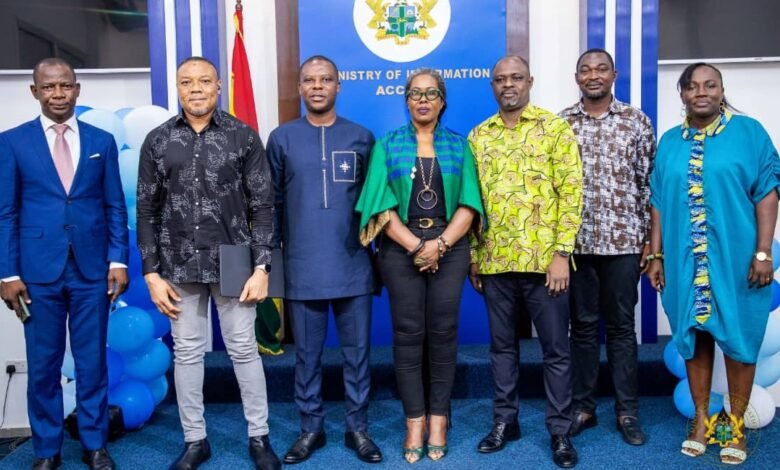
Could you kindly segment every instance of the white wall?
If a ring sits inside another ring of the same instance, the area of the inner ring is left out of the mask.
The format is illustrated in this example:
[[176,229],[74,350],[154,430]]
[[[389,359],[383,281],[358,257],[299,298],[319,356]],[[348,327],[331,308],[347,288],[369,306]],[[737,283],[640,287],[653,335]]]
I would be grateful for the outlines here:
[[557,0],[553,2],[542,0],[530,0],[529,10],[529,29],[530,55],[529,60],[534,81],[531,96],[532,103],[556,113],[579,100],[579,90],[573,77],[577,59],[580,53],[580,0]]

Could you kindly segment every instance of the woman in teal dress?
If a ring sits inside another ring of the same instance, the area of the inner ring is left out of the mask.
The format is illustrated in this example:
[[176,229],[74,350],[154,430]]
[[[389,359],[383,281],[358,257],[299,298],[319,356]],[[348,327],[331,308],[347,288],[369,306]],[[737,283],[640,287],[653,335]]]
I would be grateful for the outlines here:
[[[725,98],[721,72],[710,64],[698,63],[686,67],[677,83],[687,116],[682,124],[666,132],[660,140],[651,181],[652,226],[649,277],[652,284],[662,295],[663,306],[669,318],[676,347],[685,360],[692,398],[697,407],[694,425],[682,447],[683,454],[696,457],[704,453],[707,429],[706,422],[712,377],[715,341],[724,352],[734,428],[739,428],[751,392],[757,358],[770,312],[772,269],[771,249],[778,208],[777,188],[780,183],[780,162],[768,134],[755,119],[733,113]],[[741,440],[721,450],[720,457],[724,463],[736,464],[745,461],[745,441]]]

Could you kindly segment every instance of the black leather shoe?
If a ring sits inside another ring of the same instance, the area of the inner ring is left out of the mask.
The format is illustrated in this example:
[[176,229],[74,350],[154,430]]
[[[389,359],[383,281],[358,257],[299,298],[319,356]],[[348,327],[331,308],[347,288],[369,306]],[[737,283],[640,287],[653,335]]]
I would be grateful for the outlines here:
[[288,450],[284,457],[284,463],[289,464],[296,464],[307,460],[315,450],[325,447],[326,441],[325,433],[321,431],[319,432],[302,432],[294,444]]
[[579,434],[583,431],[590,428],[595,427],[598,423],[597,417],[595,413],[586,418],[587,414],[579,412],[575,414],[572,425],[570,431],[570,436],[575,436]]
[[257,470],[279,470],[281,467],[281,463],[271,446],[268,435],[262,436],[250,437],[249,442],[249,453],[254,463]]
[[207,439],[202,439],[202,440],[186,443],[183,451],[174,463],[170,466],[170,470],[195,470],[203,463],[210,459],[211,455],[210,445]]
[[358,432],[345,432],[345,444],[347,448],[355,450],[359,459],[368,463],[377,463],[382,461],[383,457],[380,450],[365,431]]
[[565,468],[572,468],[577,464],[578,458],[577,453],[568,436],[562,434],[560,435],[553,435],[551,438],[551,448],[553,452],[553,461],[558,467]]
[[478,451],[482,453],[492,453],[502,450],[506,443],[506,442],[518,440],[520,437],[520,429],[518,424],[516,423],[509,424],[500,422],[496,422],[488,435],[479,442],[478,447]]
[[106,448],[89,451],[84,451],[82,455],[82,461],[92,470],[114,470],[116,466]]
[[55,470],[61,466],[61,459],[60,455],[56,455],[49,458],[36,458],[32,466],[32,470]]
[[638,446],[642,445],[646,442],[646,437],[641,428],[637,417],[631,416],[618,417],[617,428],[620,431],[625,442],[631,445]]

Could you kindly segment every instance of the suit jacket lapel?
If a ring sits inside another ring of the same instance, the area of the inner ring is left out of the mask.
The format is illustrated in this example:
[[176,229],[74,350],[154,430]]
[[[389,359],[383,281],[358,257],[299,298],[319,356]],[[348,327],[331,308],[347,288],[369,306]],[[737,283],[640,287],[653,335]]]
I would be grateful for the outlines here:
[[78,127],[79,125],[78,134],[80,141],[80,153],[78,163],[74,177],[73,183],[71,189],[72,194],[79,181],[84,177],[81,175],[87,171],[88,157],[90,151],[89,144],[92,140],[88,134],[89,133],[89,129],[77,120]]
[[52,185],[64,194],[65,190],[53,161],[53,157],[50,150],[46,139],[45,132],[41,123],[40,119],[36,119],[30,122],[31,130],[30,128],[32,153],[37,160],[42,169],[46,175],[45,181],[50,181]]

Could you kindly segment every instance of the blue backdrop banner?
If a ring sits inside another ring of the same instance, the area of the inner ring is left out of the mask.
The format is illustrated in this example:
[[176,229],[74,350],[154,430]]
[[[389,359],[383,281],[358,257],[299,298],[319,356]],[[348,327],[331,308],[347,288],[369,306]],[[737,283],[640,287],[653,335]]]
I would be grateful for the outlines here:
[[[464,136],[477,124],[497,111],[489,82],[491,67],[506,51],[506,0],[299,0],[300,55],[302,60],[314,55],[326,55],[338,65],[341,88],[337,103],[338,114],[369,128],[377,137],[406,123],[409,119],[403,92],[408,74],[422,66],[438,70],[445,79],[448,95],[443,124]],[[480,296],[467,286],[463,297],[459,335],[461,343],[489,342],[488,329],[484,306]],[[391,344],[392,340],[387,298],[385,294],[374,303],[372,343],[377,344]],[[330,330],[327,344],[338,344],[335,332]]]

